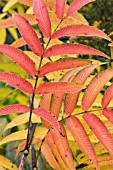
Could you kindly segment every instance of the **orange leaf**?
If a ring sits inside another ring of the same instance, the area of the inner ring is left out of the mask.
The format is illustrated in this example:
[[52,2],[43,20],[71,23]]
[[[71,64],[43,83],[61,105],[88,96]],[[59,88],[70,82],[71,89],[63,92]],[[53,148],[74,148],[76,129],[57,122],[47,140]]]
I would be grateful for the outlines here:
[[113,110],[109,109],[106,108],[106,109],[102,111],[102,113],[112,124],[113,122]]
[[63,28],[62,28],[54,33],[53,35],[52,33],[52,38],[57,38],[65,36],[95,36],[100,37],[106,39],[110,41],[111,40],[107,34],[106,34],[102,31],[92,26],[86,25],[74,25],[70,26],[67,27]]
[[87,60],[78,59],[72,58],[63,58],[65,59],[61,59],[54,62],[48,63],[41,67],[38,76],[39,74],[39,77],[45,76],[47,74],[54,71],[63,70],[77,67],[87,65],[91,63]]
[[48,162],[54,170],[60,170],[60,167],[52,152],[51,149],[47,143],[47,142],[44,141],[41,147],[41,149],[42,153]]
[[18,29],[22,36],[25,40],[31,49],[34,53],[41,56],[43,52],[43,50],[40,42],[38,38],[36,33],[35,32],[32,27],[26,19],[20,15],[16,13],[14,14],[12,15],[14,16],[12,16],[16,24]]
[[65,130],[62,124],[61,127],[62,131],[65,136],[61,136],[58,132],[56,128],[51,129],[51,131],[54,141],[59,153],[60,153],[61,156],[66,165],[72,170],[75,170],[74,165],[73,159],[71,154],[67,138]]
[[[64,105],[65,112],[67,115],[71,115],[73,112],[76,106],[80,92],[76,92],[78,93],[71,93],[66,95],[65,102],[65,107]],[[78,83],[84,84],[86,80],[93,70],[98,66],[100,65],[98,64],[94,64],[96,65],[92,65],[85,68],[80,71],[76,76],[73,81],[73,82]]]
[[[50,110],[51,114],[52,113],[57,119],[60,113],[60,110],[61,108],[64,95],[64,94],[59,93],[55,93],[54,95],[53,93],[52,100]],[[64,76],[61,81],[64,82],[65,82],[69,81],[72,76],[75,72],[76,70],[75,69],[70,71],[65,75]]]
[[46,83],[39,85],[36,89],[36,94],[40,94],[55,93],[68,93],[81,91],[84,87],[85,89],[85,86],[80,84],[77,84],[73,82],[52,82],[50,83]]
[[1,52],[5,54],[11,58],[13,60],[21,67],[29,74],[32,76],[34,76],[36,73],[36,69],[32,60],[24,53],[20,50],[11,46],[7,45],[0,45],[0,52]]
[[33,0],[18,0],[19,3],[20,1],[20,3],[28,6],[32,6]]
[[11,104],[13,105],[9,105],[2,108],[0,108],[0,115],[13,114],[18,113],[29,112],[29,107],[25,105],[21,104]]
[[67,0],[56,0],[56,12],[57,16],[59,19],[63,19],[64,14],[64,10],[65,6]]
[[84,114],[83,117],[88,125],[92,130],[93,132],[97,137],[103,145],[109,152],[113,157],[113,140],[105,125],[102,122],[97,116],[91,113],[86,113],[88,114]]
[[75,140],[80,148],[87,157],[92,160],[96,168],[96,169],[100,169],[99,168],[95,152],[91,142],[88,137],[84,128],[78,118],[74,116],[72,116],[66,120],[66,125],[67,125]]
[[34,13],[38,22],[38,24],[41,30],[45,36],[50,37],[51,35],[51,24],[49,16],[46,5],[45,6],[44,0],[34,0],[33,3],[33,7]]
[[0,81],[3,81],[14,87],[23,91],[27,93],[32,94],[33,90],[33,88],[31,84],[27,81],[21,77],[15,74],[11,73],[5,73],[1,72],[0,75]]
[[71,4],[68,10],[67,15],[68,16],[72,14],[78,10],[85,5],[91,2],[96,1],[94,0],[74,0]]
[[95,77],[93,79],[89,85],[83,97],[82,102],[82,106],[83,110],[88,110],[91,106],[96,98],[98,94],[102,89],[105,84],[113,77],[113,69],[106,69],[106,70],[100,73]]
[[109,105],[110,101],[113,99],[113,84],[111,84],[105,92],[105,93],[102,99],[102,107],[105,108]]
[[36,108],[38,109],[34,109],[33,112],[35,114],[38,116],[42,117],[45,121],[46,120],[51,124],[56,127],[61,134],[62,134],[60,126],[56,118],[54,117],[56,116],[54,116],[47,110],[43,108]]
[[63,44],[61,45],[56,45],[49,48],[45,51],[44,56],[45,57],[60,55],[71,54],[86,54],[90,55],[89,54],[93,55],[97,55],[102,56],[109,59],[109,56],[108,56],[102,52],[91,47],[85,45],[79,44]]
[[58,151],[53,138],[52,135],[51,131],[46,135],[45,140],[51,149],[52,152],[58,163],[61,167],[61,169],[68,170],[69,170],[65,163],[62,159],[60,153]]
[[[51,99],[51,94],[50,93],[48,94],[43,95],[43,96],[40,103],[40,107],[45,109],[49,111]],[[50,128],[51,126],[50,122],[49,124],[48,122],[49,121],[47,121],[42,118],[42,123],[46,128]]]

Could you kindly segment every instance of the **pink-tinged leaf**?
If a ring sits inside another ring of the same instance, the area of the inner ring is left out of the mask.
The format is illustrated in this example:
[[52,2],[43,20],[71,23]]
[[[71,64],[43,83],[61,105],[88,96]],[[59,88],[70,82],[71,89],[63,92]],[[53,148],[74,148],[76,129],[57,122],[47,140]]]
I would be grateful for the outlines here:
[[102,107],[105,108],[109,105],[110,101],[113,99],[113,84],[111,84],[105,92],[105,93],[102,99]]
[[51,130],[50,132],[46,134],[45,140],[51,149],[52,152],[57,161],[61,168],[61,169],[68,170],[70,169],[66,166],[66,165],[64,161],[63,161],[59,152],[58,151],[53,138],[52,135]]
[[102,89],[107,82],[113,77],[113,69],[106,69],[106,70],[100,73],[95,77],[93,79],[89,85],[83,97],[82,102],[82,106],[83,110],[88,110],[92,105],[98,94]]
[[[61,108],[64,95],[64,94],[59,93],[55,93],[54,95],[53,93],[51,104],[50,111],[57,119],[59,117],[60,111]],[[61,82],[65,82],[69,81],[71,77],[72,77],[76,70],[77,69],[75,69],[70,71],[65,75],[64,76],[61,81]]]
[[41,30],[45,36],[50,37],[51,35],[51,24],[49,16],[46,5],[44,2],[44,0],[34,0],[33,3],[33,8],[35,16],[38,22],[38,24]]
[[33,112],[35,114],[38,116],[39,116],[50,123],[52,125],[56,127],[58,131],[62,134],[62,132],[59,124],[57,120],[54,115],[53,115],[47,110],[43,108],[36,108],[38,109],[34,109]]
[[88,114],[84,114],[83,117],[88,125],[92,130],[93,132],[103,145],[109,152],[113,157],[113,140],[109,132],[103,122],[95,115],[91,113],[86,113]]
[[100,169],[99,168],[95,152],[91,142],[89,139],[83,126],[77,117],[73,116],[72,116],[66,120],[66,124],[74,138],[78,145],[82,151],[88,158],[92,160],[96,168],[96,169]]
[[67,26],[69,27],[62,28],[54,33],[52,34],[52,38],[57,38],[65,36],[95,36],[100,37],[106,39],[110,41],[111,40],[107,34],[106,34],[102,31],[92,26],[86,25],[74,25],[72,26]]
[[56,0],[56,12],[57,16],[59,19],[63,19],[64,13],[65,3],[66,5],[67,0]]
[[102,52],[91,47],[85,45],[79,44],[64,44],[60,45],[56,45],[49,48],[45,51],[44,56],[45,57],[47,57],[59,55],[72,54],[86,54],[91,55],[89,54],[94,55],[102,56],[109,59],[109,56],[108,56]]
[[0,115],[12,114],[19,113],[29,112],[29,107],[25,105],[21,104],[11,104],[13,105],[9,105],[2,108],[0,108]]
[[48,63],[41,67],[38,76],[39,74],[39,77],[45,76],[47,74],[51,72],[57,71],[59,70],[63,70],[77,67],[84,66],[89,64],[91,63],[87,60],[78,59],[72,58],[63,58],[65,59],[61,59],[54,62]]
[[61,125],[61,129],[63,133],[64,136],[61,136],[58,132],[56,128],[51,129],[52,136],[53,138],[58,151],[60,154],[62,158],[65,163],[71,170],[75,170],[73,159],[71,154],[67,138],[65,130],[63,126],[64,125]]
[[81,91],[84,87],[85,89],[85,86],[81,84],[77,84],[73,82],[52,82],[50,83],[46,83],[39,85],[36,89],[36,94],[40,94],[55,93],[68,93]]
[[[76,106],[80,92],[76,92],[78,93],[71,93],[66,95],[64,108],[65,112],[67,115],[71,115],[73,112]],[[96,65],[92,65],[85,68],[80,71],[76,76],[73,81],[73,82],[78,83],[84,84],[86,80],[93,70],[98,66],[100,65],[98,64],[94,64]]]
[[[16,27],[16,23],[14,21],[12,17],[8,17],[10,18],[5,19],[0,22],[0,28],[7,28],[12,27]],[[31,24],[29,25],[33,25],[37,24],[37,20],[35,19],[34,15],[30,14],[25,14],[27,13],[21,15]]]
[[23,91],[27,93],[32,94],[33,92],[33,87],[32,86],[28,81],[21,77],[15,74],[11,73],[5,73],[1,72],[0,75],[0,81],[3,81],[14,87]]
[[[51,98],[51,94],[50,93],[48,94],[43,95],[43,96],[40,103],[40,107],[45,109],[49,111],[50,107]],[[48,122],[49,121],[47,121],[42,118],[40,119],[42,119],[42,123],[46,128],[50,128],[51,126],[50,122],[49,124]]]
[[34,76],[36,73],[36,69],[32,60],[24,53],[20,50],[11,46],[7,45],[0,45],[0,52],[4,53],[5,54],[11,58],[13,60],[22,68],[29,74],[32,76]]
[[12,15],[14,16],[12,16],[16,24],[17,28],[18,28],[20,33],[27,43],[28,45],[34,53],[40,56],[42,55],[43,51],[42,46],[38,38],[36,33],[35,32],[32,27],[26,19],[20,15],[16,13],[14,14]]
[[28,6],[32,6],[33,0],[18,0],[19,3],[20,1],[20,3]]
[[41,151],[44,156],[45,157],[47,161],[54,170],[60,170],[60,167],[52,152],[50,147],[49,147],[48,143],[44,141],[41,147]]
[[67,15],[68,16],[72,14],[78,10],[85,5],[91,2],[96,1],[94,0],[74,0],[71,4],[68,10]]
[[113,122],[113,110],[109,109],[106,109],[102,111],[102,113],[112,124]]

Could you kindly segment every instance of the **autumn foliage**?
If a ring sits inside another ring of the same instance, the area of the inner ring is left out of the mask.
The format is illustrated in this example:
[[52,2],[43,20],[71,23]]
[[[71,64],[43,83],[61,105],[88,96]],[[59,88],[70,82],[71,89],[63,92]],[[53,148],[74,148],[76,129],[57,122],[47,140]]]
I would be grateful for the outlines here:
[[[71,170],[78,169],[83,164],[83,169],[95,168],[98,170],[104,166],[109,166],[113,167],[113,162],[112,158],[105,162],[107,156],[113,156],[113,138],[105,122],[107,122],[109,127],[113,130],[113,107],[111,107],[110,103],[113,98],[113,83],[112,85],[113,71],[112,65],[113,57],[113,51],[111,52],[111,56],[109,56],[98,49],[82,44],[60,41],[59,38],[66,36],[70,37],[75,36],[96,37],[100,39],[104,39],[109,43],[112,41],[110,37],[102,31],[92,26],[89,26],[79,15],[78,10],[85,5],[95,0],[74,0],[69,7],[66,0],[57,0],[54,2],[50,0],[46,1],[42,0],[24,0],[19,2],[25,5],[33,7],[33,14],[21,14],[15,13],[10,17],[0,23],[0,28],[16,27],[21,35],[22,36],[10,45],[0,45],[0,52],[8,56],[12,60],[29,75],[26,79],[20,75],[9,72],[0,72],[0,81],[6,82],[9,85],[27,94],[29,104],[19,104],[21,103],[6,106],[0,109],[0,116],[4,115],[22,113],[21,116],[16,118],[16,123],[13,122],[14,120],[7,125],[6,129],[16,126],[18,126],[20,120],[24,119],[24,123],[29,122],[26,130],[21,131],[25,133],[25,137],[17,139],[19,131],[4,138],[0,142],[1,145],[14,140],[24,140],[18,147],[16,154],[16,158],[22,150],[23,154],[18,169],[23,169],[27,155],[29,154],[30,146],[33,147],[40,143],[40,146],[35,156],[37,161],[41,154],[43,155],[51,167],[56,170]],[[102,145],[103,154],[101,155],[98,149],[97,145]],[[30,48],[28,48],[27,52],[19,48],[25,45]],[[38,33],[32,26],[36,24],[38,27]],[[39,104],[37,107],[35,101],[38,97]],[[101,105],[95,104],[97,98],[100,104]],[[74,24],[75,20],[78,20],[79,24]],[[8,168],[4,165],[0,164],[1,167]],[[88,59],[83,58],[86,54]],[[100,92],[101,98],[97,96]],[[91,55],[93,55],[94,59],[91,59]],[[85,163],[82,159],[82,158],[86,159]],[[43,135],[38,134],[42,131]],[[41,118],[40,123],[38,117]],[[94,133],[96,137],[96,142],[95,140]],[[79,154],[82,154],[81,159]],[[111,42],[111,48],[113,46]],[[71,145],[72,141],[73,148]],[[102,65],[103,71],[101,68]]]

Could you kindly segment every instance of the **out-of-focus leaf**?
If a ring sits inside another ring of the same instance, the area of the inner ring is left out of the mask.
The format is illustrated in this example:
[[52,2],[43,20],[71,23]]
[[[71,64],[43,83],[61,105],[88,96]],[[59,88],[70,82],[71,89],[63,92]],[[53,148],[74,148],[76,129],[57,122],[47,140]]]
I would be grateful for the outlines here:
[[4,44],[6,40],[6,34],[7,36],[6,32],[6,29],[0,29],[0,44]]
[[[14,164],[8,159],[1,155],[0,156],[0,166],[1,166],[9,170],[18,170],[17,166]],[[1,167],[0,170],[2,170]]]
[[14,39],[17,40],[18,38],[18,34],[16,29],[14,28],[8,28],[8,30]]
[[2,11],[5,12],[7,12],[12,6],[18,2],[18,0],[9,0],[4,7]]
[[58,18],[63,19],[64,11],[64,10],[66,3],[67,0],[61,0],[63,1],[57,0],[56,1],[56,13]]
[[18,0],[19,3],[20,1],[20,3],[28,6],[32,6],[33,0]]

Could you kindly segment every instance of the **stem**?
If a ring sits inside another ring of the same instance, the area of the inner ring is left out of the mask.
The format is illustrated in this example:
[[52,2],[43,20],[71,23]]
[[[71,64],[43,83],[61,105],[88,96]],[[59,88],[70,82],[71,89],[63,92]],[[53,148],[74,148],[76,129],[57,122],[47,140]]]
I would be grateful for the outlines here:
[[[37,86],[38,80],[38,73],[42,64],[43,58],[43,56],[51,40],[51,37],[50,37],[47,44],[46,45],[46,46],[40,60],[39,67],[37,71],[37,73],[35,81],[34,89],[32,94],[30,98],[31,98],[30,103],[30,112],[29,121],[28,128],[27,139],[26,144],[23,155],[22,156],[21,161],[19,166],[19,170],[23,170],[26,159],[26,157],[27,157],[29,153],[29,149],[32,141],[35,129],[37,124],[32,124],[31,120],[32,116],[32,112],[34,108],[34,104],[35,92]],[[56,31],[63,20],[63,18],[59,23],[54,31],[54,32]]]

